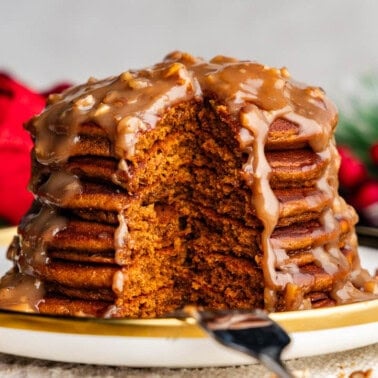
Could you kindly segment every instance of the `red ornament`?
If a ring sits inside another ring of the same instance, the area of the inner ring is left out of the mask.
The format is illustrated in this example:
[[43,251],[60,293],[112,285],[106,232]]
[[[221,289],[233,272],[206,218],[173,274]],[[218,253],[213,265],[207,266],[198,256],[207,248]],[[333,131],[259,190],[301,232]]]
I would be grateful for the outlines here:
[[357,192],[355,198],[355,203],[356,207],[362,209],[374,203],[378,202],[378,181],[374,180],[373,181],[369,181],[364,184]]
[[43,97],[27,88],[7,75],[8,74],[0,73],[0,159],[1,163],[0,178],[0,217],[13,224],[17,224],[29,207],[33,199],[32,194],[28,192],[27,187],[30,175],[30,151],[32,147],[32,142],[28,132],[23,128],[23,124],[34,115],[38,113],[44,108],[45,100]]
[[67,83],[63,83],[42,94],[37,93],[29,89],[6,74],[0,72],[0,159],[1,163],[0,176],[0,218],[5,220],[12,224],[17,224],[30,206],[33,199],[32,195],[27,189],[27,187],[31,172],[31,164],[30,153],[32,146],[32,142],[29,134],[23,127],[24,123],[29,120],[32,116],[42,111],[45,105],[46,96],[51,93],[57,93],[71,86]]
[[368,181],[358,190],[354,199],[354,205],[356,208],[366,220],[370,225],[378,227],[378,181]]
[[362,161],[358,159],[348,147],[343,146],[339,146],[338,151],[341,157],[341,161],[339,173],[339,181],[341,186],[347,189],[351,189],[362,184],[366,180],[368,175],[367,170]]
[[378,141],[371,146],[370,150],[370,154],[372,161],[375,165],[378,165]]

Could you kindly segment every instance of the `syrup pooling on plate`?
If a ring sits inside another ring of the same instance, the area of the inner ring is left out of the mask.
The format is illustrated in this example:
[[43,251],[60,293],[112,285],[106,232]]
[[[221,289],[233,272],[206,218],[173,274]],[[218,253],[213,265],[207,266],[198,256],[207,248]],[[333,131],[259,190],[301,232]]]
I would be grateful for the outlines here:
[[47,244],[52,241],[55,235],[66,228],[67,224],[67,219],[57,214],[55,209],[46,206],[33,213],[25,217],[19,227],[19,231],[20,237],[15,237],[11,245],[8,249],[7,257],[17,263],[16,266],[1,279],[0,286],[0,308],[29,312],[34,312],[38,311],[38,305],[44,301],[45,289],[43,283],[38,277],[39,271],[39,267],[43,267],[49,263],[49,258],[47,254]]
[[[337,120],[336,109],[320,88],[306,86],[291,80],[287,70],[268,67],[257,63],[219,56],[207,62],[184,53],[171,53],[162,63],[140,71],[128,71],[116,77],[98,81],[92,79],[86,84],[70,89],[62,94],[52,96],[45,112],[33,119],[27,126],[35,140],[35,157],[39,164],[51,169],[50,175],[36,193],[45,204],[39,214],[31,214],[24,223],[31,229],[20,228],[21,234],[25,234],[20,254],[25,261],[24,272],[33,267],[40,260],[47,264],[45,245],[56,233],[65,228],[65,221],[61,214],[55,213],[48,218],[49,227],[43,230],[44,216],[50,212],[49,204],[64,208],[72,196],[81,197],[83,190],[79,177],[59,171],[59,167],[75,157],[77,145],[83,140],[82,128],[89,128],[94,135],[105,136],[109,144],[109,157],[118,161],[117,170],[132,180],[132,160],[138,153],[138,143],[140,136],[149,132],[157,126],[167,110],[181,103],[209,104],[217,113],[225,117],[234,131],[241,150],[246,157],[240,173],[251,193],[250,204],[256,213],[262,227],[260,234],[261,256],[256,260],[263,272],[265,287],[265,307],[271,311],[277,310],[277,294],[286,296],[286,303],[292,303],[292,309],[309,307],[309,303],[302,300],[305,293],[302,289],[313,285],[313,277],[296,264],[290,262],[290,252],[274,238],[283,208],[270,183],[272,170],[268,162],[266,145],[273,124],[279,120],[286,120],[297,125],[297,139],[310,150],[316,154],[326,167],[321,177],[317,180],[314,198],[304,195],[314,209],[320,206],[323,197],[333,199],[323,211],[319,227],[336,236],[323,247],[311,246],[312,257],[323,271],[337,278],[341,286],[332,291],[335,300],[342,296],[345,302],[351,290],[341,290],[350,278],[357,287],[365,287],[366,291],[372,291],[369,277],[360,269],[357,257],[350,263],[343,251],[356,251],[356,246],[352,236],[346,239],[342,247],[338,243],[341,225],[346,223],[350,228],[355,221],[355,214],[337,195],[338,156],[332,136]],[[114,260],[119,265],[123,265],[122,256],[131,255],[132,243],[128,220],[125,216],[126,208],[120,203],[115,217],[118,221],[114,237]],[[117,297],[124,287],[123,279],[126,268],[120,268],[114,276],[113,290]],[[110,179],[115,184],[122,184],[115,172]],[[352,277],[348,277],[350,264],[357,273]],[[117,313],[112,304],[111,313]]]
[[25,237],[15,237],[11,245],[8,250],[8,257],[16,262],[16,266],[1,279],[0,284],[0,308],[29,312],[37,312],[39,304],[44,301],[45,289],[42,281],[38,278],[39,268],[49,263],[49,259],[47,255],[47,245],[59,231],[65,229],[67,221],[64,217],[58,216],[52,208],[44,207],[38,212],[27,216],[19,227],[19,233]]
[[[0,308],[3,308],[17,311],[32,312],[38,311],[38,305],[43,300],[45,293],[44,285],[39,279],[28,274],[22,271],[23,265],[18,264],[3,277],[0,282]],[[19,261],[19,238],[16,236],[9,247],[7,253],[8,258],[14,261]]]
[[0,300],[1,308],[18,311],[27,312],[38,312],[38,306],[43,300],[45,293],[44,287],[41,281],[38,279],[29,275],[13,271],[9,271],[2,279],[0,287]]

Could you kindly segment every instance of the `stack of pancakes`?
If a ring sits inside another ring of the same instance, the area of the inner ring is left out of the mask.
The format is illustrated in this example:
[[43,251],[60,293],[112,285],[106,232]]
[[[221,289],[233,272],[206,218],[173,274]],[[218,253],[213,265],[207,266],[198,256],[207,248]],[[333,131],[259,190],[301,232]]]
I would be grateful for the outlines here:
[[148,69],[125,72],[119,76],[99,81],[91,79],[85,84],[51,97],[45,111],[26,125],[34,140],[32,177],[30,187],[35,196],[35,203],[18,228],[18,233],[8,251],[8,257],[14,261],[14,267],[1,281],[0,306],[47,313],[115,317],[152,317],[167,314],[187,304],[193,304],[212,309],[231,308],[265,308],[270,311],[304,309],[373,298],[377,284],[359,264],[354,226],[357,219],[355,213],[337,194],[337,173],[339,161],[333,136],[337,120],[336,109],[320,89],[299,84],[291,80],[286,69],[275,69],[252,62],[219,57],[207,62],[183,53],[172,53],[162,62]]

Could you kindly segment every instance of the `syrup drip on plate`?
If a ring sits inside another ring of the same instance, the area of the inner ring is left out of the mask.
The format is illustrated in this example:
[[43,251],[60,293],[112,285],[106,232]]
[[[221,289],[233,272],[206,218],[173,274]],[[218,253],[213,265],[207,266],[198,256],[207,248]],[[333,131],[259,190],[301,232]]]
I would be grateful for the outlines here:
[[13,271],[9,271],[0,281],[0,308],[17,311],[28,312],[38,312],[38,306],[43,300],[45,292],[42,282],[37,278],[28,275]]

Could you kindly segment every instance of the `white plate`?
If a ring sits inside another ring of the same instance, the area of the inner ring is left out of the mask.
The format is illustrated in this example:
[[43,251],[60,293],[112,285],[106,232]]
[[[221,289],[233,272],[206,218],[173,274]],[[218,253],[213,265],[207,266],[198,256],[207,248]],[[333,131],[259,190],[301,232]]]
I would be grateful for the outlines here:
[[[111,320],[71,318],[64,318],[0,311],[0,352],[35,358],[69,362],[140,367],[192,367],[227,366],[253,363],[254,360],[238,352],[225,348],[208,337],[197,327],[192,319],[183,320],[173,319],[133,320]],[[289,359],[347,350],[378,343],[378,300],[365,302],[329,308],[271,314],[272,317],[289,331],[292,341],[284,352],[283,359]],[[378,267],[378,250],[360,246],[361,263],[372,272]],[[4,273],[11,265],[5,259],[6,246],[0,246],[0,274]],[[5,238],[5,232],[0,231],[0,244],[4,244],[4,239],[9,239],[9,231]]]

